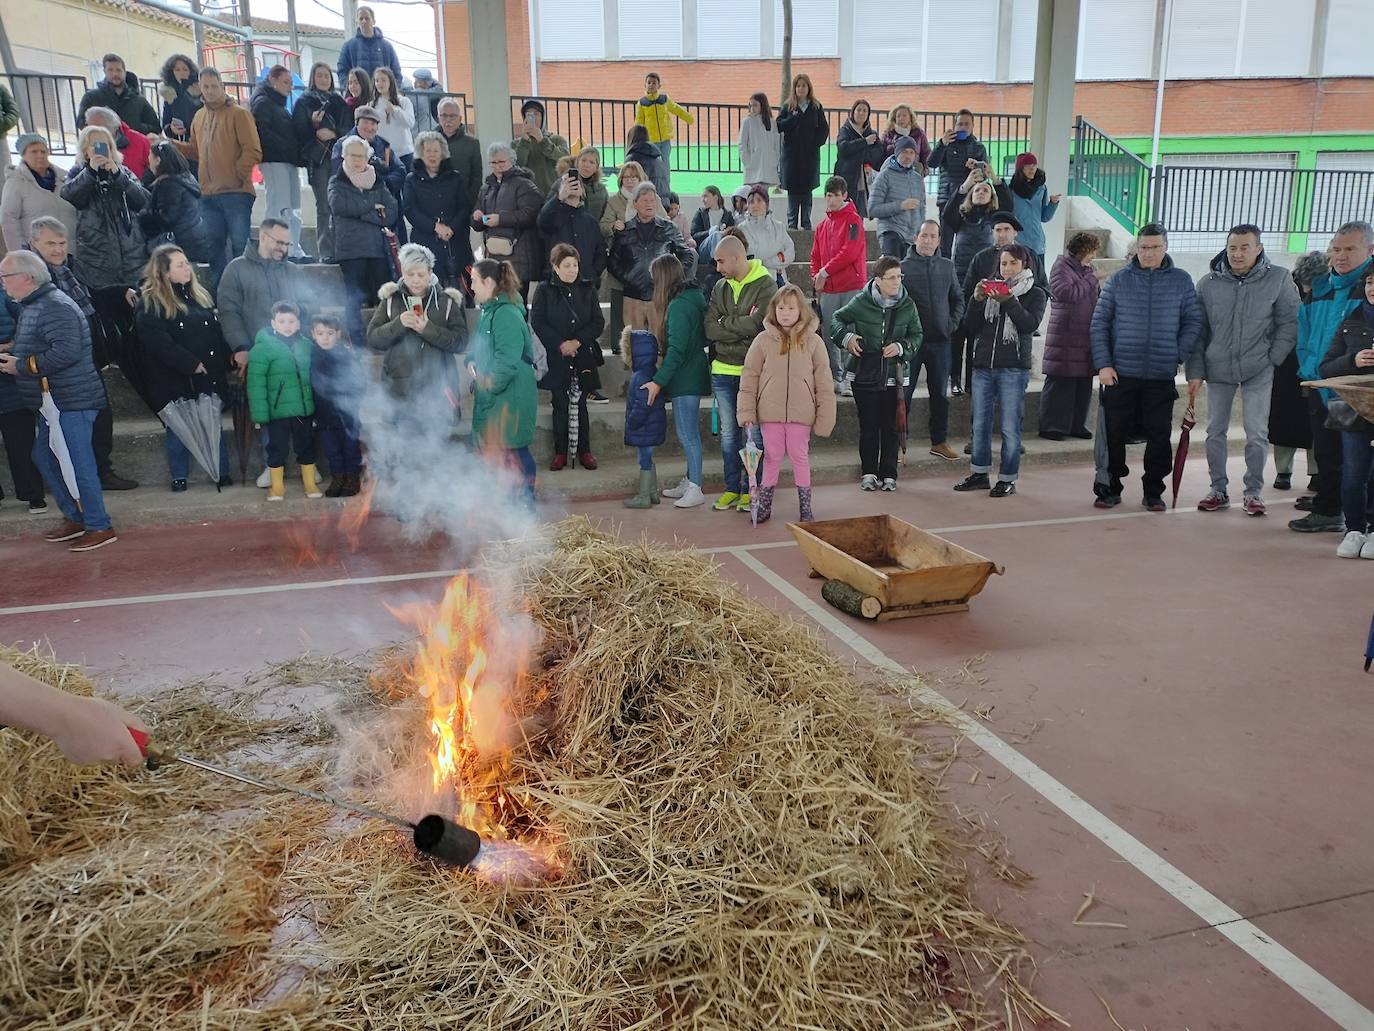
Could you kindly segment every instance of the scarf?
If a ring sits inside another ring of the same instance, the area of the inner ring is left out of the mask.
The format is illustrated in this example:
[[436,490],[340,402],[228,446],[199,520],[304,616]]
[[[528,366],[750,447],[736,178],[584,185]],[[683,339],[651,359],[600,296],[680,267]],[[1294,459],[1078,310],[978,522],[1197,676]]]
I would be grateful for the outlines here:
[[627,202],[627,214],[628,212],[628,206],[632,198],[632,191],[624,187],[621,187],[618,192]]
[[345,162],[341,167],[345,175],[354,186],[363,191],[369,191],[375,186],[377,178],[376,169],[370,161],[363,171],[356,173],[350,170]]
[[1012,176],[1009,184],[1012,191],[1015,195],[1029,201],[1041,187],[1045,185],[1046,179],[1044,171],[1037,168],[1036,174],[1029,180],[1019,171]]
[[[1032,269],[1023,267],[1023,270],[1007,282],[1012,297],[1021,298],[1034,284],[1034,274]],[[1004,317],[1001,336],[1004,342],[1019,346],[1019,331],[1011,319]],[[994,324],[1002,313],[1002,304],[990,296],[985,303],[984,317],[987,323]]]
[[884,295],[878,286],[876,280],[870,283],[869,289],[870,295],[874,301],[881,308],[885,310],[892,308],[901,302],[904,296],[904,292],[893,298],[889,298]]
[[50,165],[48,172],[41,176],[31,171],[36,182],[40,187],[50,192],[55,192],[56,184],[56,168]]

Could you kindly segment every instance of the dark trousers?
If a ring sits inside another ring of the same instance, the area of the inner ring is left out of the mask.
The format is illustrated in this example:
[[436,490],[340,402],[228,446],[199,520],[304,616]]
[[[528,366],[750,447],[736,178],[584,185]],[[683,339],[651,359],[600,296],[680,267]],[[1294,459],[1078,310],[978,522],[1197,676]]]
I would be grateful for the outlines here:
[[391,265],[388,258],[367,258],[343,259],[338,262],[345,281],[347,300],[345,319],[346,328],[355,346],[361,346],[365,340],[361,308],[376,306],[378,289],[391,279]]
[[111,363],[119,366],[132,386],[138,391],[143,383],[135,323],[135,309],[130,306],[125,297],[127,286],[120,285],[90,290],[92,306],[95,310],[95,322],[92,326],[93,358],[98,371]]
[[962,383],[965,389],[969,389],[972,374],[971,359],[972,340],[968,338],[962,327],[956,327],[951,345],[951,350],[949,368],[949,380],[951,384]]
[[324,452],[331,476],[340,476],[360,473],[362,466],[359,424],[355,418],[341,413],[322,422],[317,422],[317,429],[321,446]]
[[863,475],[876,475],[880,479],[896,479],[899,440],[897,426],[897,388],[886,388],[879,390],[854,389],[854,399],[859,421],[859,448]]
[[268,467],[283,467],[289,451],[293,445],[297,460],[300,465],[313,465],[315,461],[314,428],[311,418],[288,418],[273,420],[266,424],[268,432],[266,446]]
[[812,219],[811,215],[813,191],[788,192],[788,225],[792,228],[812,228]]
[[1370,434],[1364,433],[1342,432],[1343,458],[1342,487],[1342,501],[1346,530],[1365,533],[1374,525],[1374,446]]
[[[948,258],[952,257],[952,249],[955,236],[954,230],[946,226],[942,219],[941,230],[941,237],[939,253],[944,257]],[[942,214],[949,199],[949,195],[942,190],[938,195],[938,211]]]
[[[42,477],[33,460],[32,453],[36,436],[36,415],[32,410],[23,409],[18,411],[0,414],[0,437],[3,441],[16,495],[19,499],[28,503],[37,503],[44,499],[45,492]],[[0,489],[0,499],[4,496]]]
[[1144,498],[1163,497],[1166,478],[1171,475],[1173,462],[1171,435],[1174,403],[1178,395],[1173,381],[1119,376],[1117,384],[1103,389],[1102,400],[1106,415],[1107,443],[1109,471],[1109,494],[1122,494],[1122,479],[1129,474],[1125,454],[1126,442],[1137,426],[1137,417],[1143,425],[1146,441],[1141,480]]
[[[555,442],[554,453],[565,455],[569,453],[569,428],[571,408],[570,392],[566,388],[555,387],[551,392],[553,415],[553,426]],[[588,402],[587,392],[579,392],[578,405],[578,428],[575,453],[579,455],[590,452]]]
[[1047,375],[1043,385],[1039,410],[1039,433],[1052,432],[1066,434],[1087,432],[1086,424],[1093,388],[1094,377],[1072,377]]
[[315,252],[321,262],[333,262],[333,243],[332,218],[328,205],[327,190],[330,177],[330,162],[326,160],[307,169],[315,205],[317,239]]
[[925,370],[929,401],[929,433],[932,446],[943,443],[947,440],[949,405],[948,397],[949,373],[951,346],[948,341],[935,341],[925,340],[919,349],[916,362],[905,390],[905,401],[909,413],[912,398],[921,372]]
[[1312,505],[1312,512],[1325,516],[1336,516],[1342,513],[1341,492],[1343,457],[1342,432],[1326,428],[1327,407],[1319,391],[1314,389],[1308,392],[1308,401],[1312,443],[1312,452],[1317,464],[1315,496]]
[[881,256],[889,256],[901,259],[909,250],[909,244],[900,233],[891,231],[883,231],[878,234],[878,241]]
[[111,474],[111,459],[113,444],[113,417],[111,408],[108,404],[97,413],[93,428],[92,445],[99,474],[103,478]]

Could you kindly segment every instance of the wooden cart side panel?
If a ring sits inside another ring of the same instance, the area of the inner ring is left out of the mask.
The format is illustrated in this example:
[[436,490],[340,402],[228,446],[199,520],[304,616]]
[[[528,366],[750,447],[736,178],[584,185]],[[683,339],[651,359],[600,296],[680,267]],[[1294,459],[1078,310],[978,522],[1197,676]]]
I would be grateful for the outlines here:
[[[806,525],[804,532],[814,539],[824,543],[864,564],[875,566],[887,564],[891,531],[888,522],[889,516],[876,516],[814,522]],[[794,532],[794,536],[799,542],[803,539]]]
[[826,578],[839,580],[866,594],[873,596],[886,606],[890,582],[889,577],[865,564],[848,553],[796,526],[788,525],[803,555],[812,568]]
[[990,570],[987,563],[922,569],[892,576],[885,607],[912,606],[948,601],[962,601],[979,592],[989,576]]

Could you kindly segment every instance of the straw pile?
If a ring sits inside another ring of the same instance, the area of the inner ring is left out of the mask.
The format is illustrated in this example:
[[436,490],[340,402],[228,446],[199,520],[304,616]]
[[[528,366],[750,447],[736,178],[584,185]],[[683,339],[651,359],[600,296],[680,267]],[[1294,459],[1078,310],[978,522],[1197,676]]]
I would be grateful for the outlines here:
[[[537,555],[516,547],[489,555],[488,566],[526,605],[544,640],[517,714],[545,729],[516,752],[510,790],[525,803],[525,830],[560,837],[561,879],[505,888],[421,861],[395,832],[372,825],[330,826],[283,801],[266,818],[146,856],[142,869],[133,839],[153,833],[148,820],[118,818],[106,807],[108,856],[81,868],[105,902],[139,927],[141,893],[162,899],[161,924],[124,934],[122,955],[108,920],[87,916],[101,947],[80,940],[81,921],[40,906],[75,875],[63,859],[0,871],[0,963],[16,963],[20,947],[40,955],[26,990],[45,1004],[93,992],[157,1002],[165,1016],[98,1026],[223,1027],[578,1029],[675,1028],[978,1029],[1028,1024],[1046,1014],[1024,988],[1020,938],[972,904],[929,769],[931,757],[813,636],[728,588],[705,560],[680,550],[618,543],[574,519],[553,528],[554,549]],[[371,678],[361,669],[347,690],[371,690],[396,737],[396,762],[426,738],[425,716],[397,685],[402,667],[391,658]],[[285,1004],[253,1015],[246,1007],[290,968],[306,972]],[[267,943],[272,921],[308,921],[305,939]],[[21,917],[63,937],[53,944],[13,938]],[[71,972],[74,954],[105,963],[96,976]],[[147,806],[143,787],[120,784],[127,805]],[[15,778],[4,776],[0,796],[15,809]],[[53,1026],[87,1026],[66,1006]],[[127,890],[101,870],[144,877]],[[3,988],[0,1014],[14,1013],[15,991]],[[139,955],[138,939],[160,941],[161,953]],[[91,794],[83,787],[66,810],[80,809]],[[86,825],[68,810],[65,826]],[[180,777],[183,804],[192,785]]]

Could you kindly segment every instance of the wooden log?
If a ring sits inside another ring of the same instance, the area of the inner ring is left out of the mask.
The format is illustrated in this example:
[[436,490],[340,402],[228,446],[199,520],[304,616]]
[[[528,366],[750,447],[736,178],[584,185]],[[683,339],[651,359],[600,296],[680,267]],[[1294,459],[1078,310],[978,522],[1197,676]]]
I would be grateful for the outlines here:
[[872,620],[876,620],[882,610],[881,602],[875,597],[867,595],[848,584],[836,579],[829,579],[823,584],[821,593],[824,600],[836,608],[850,615]]

